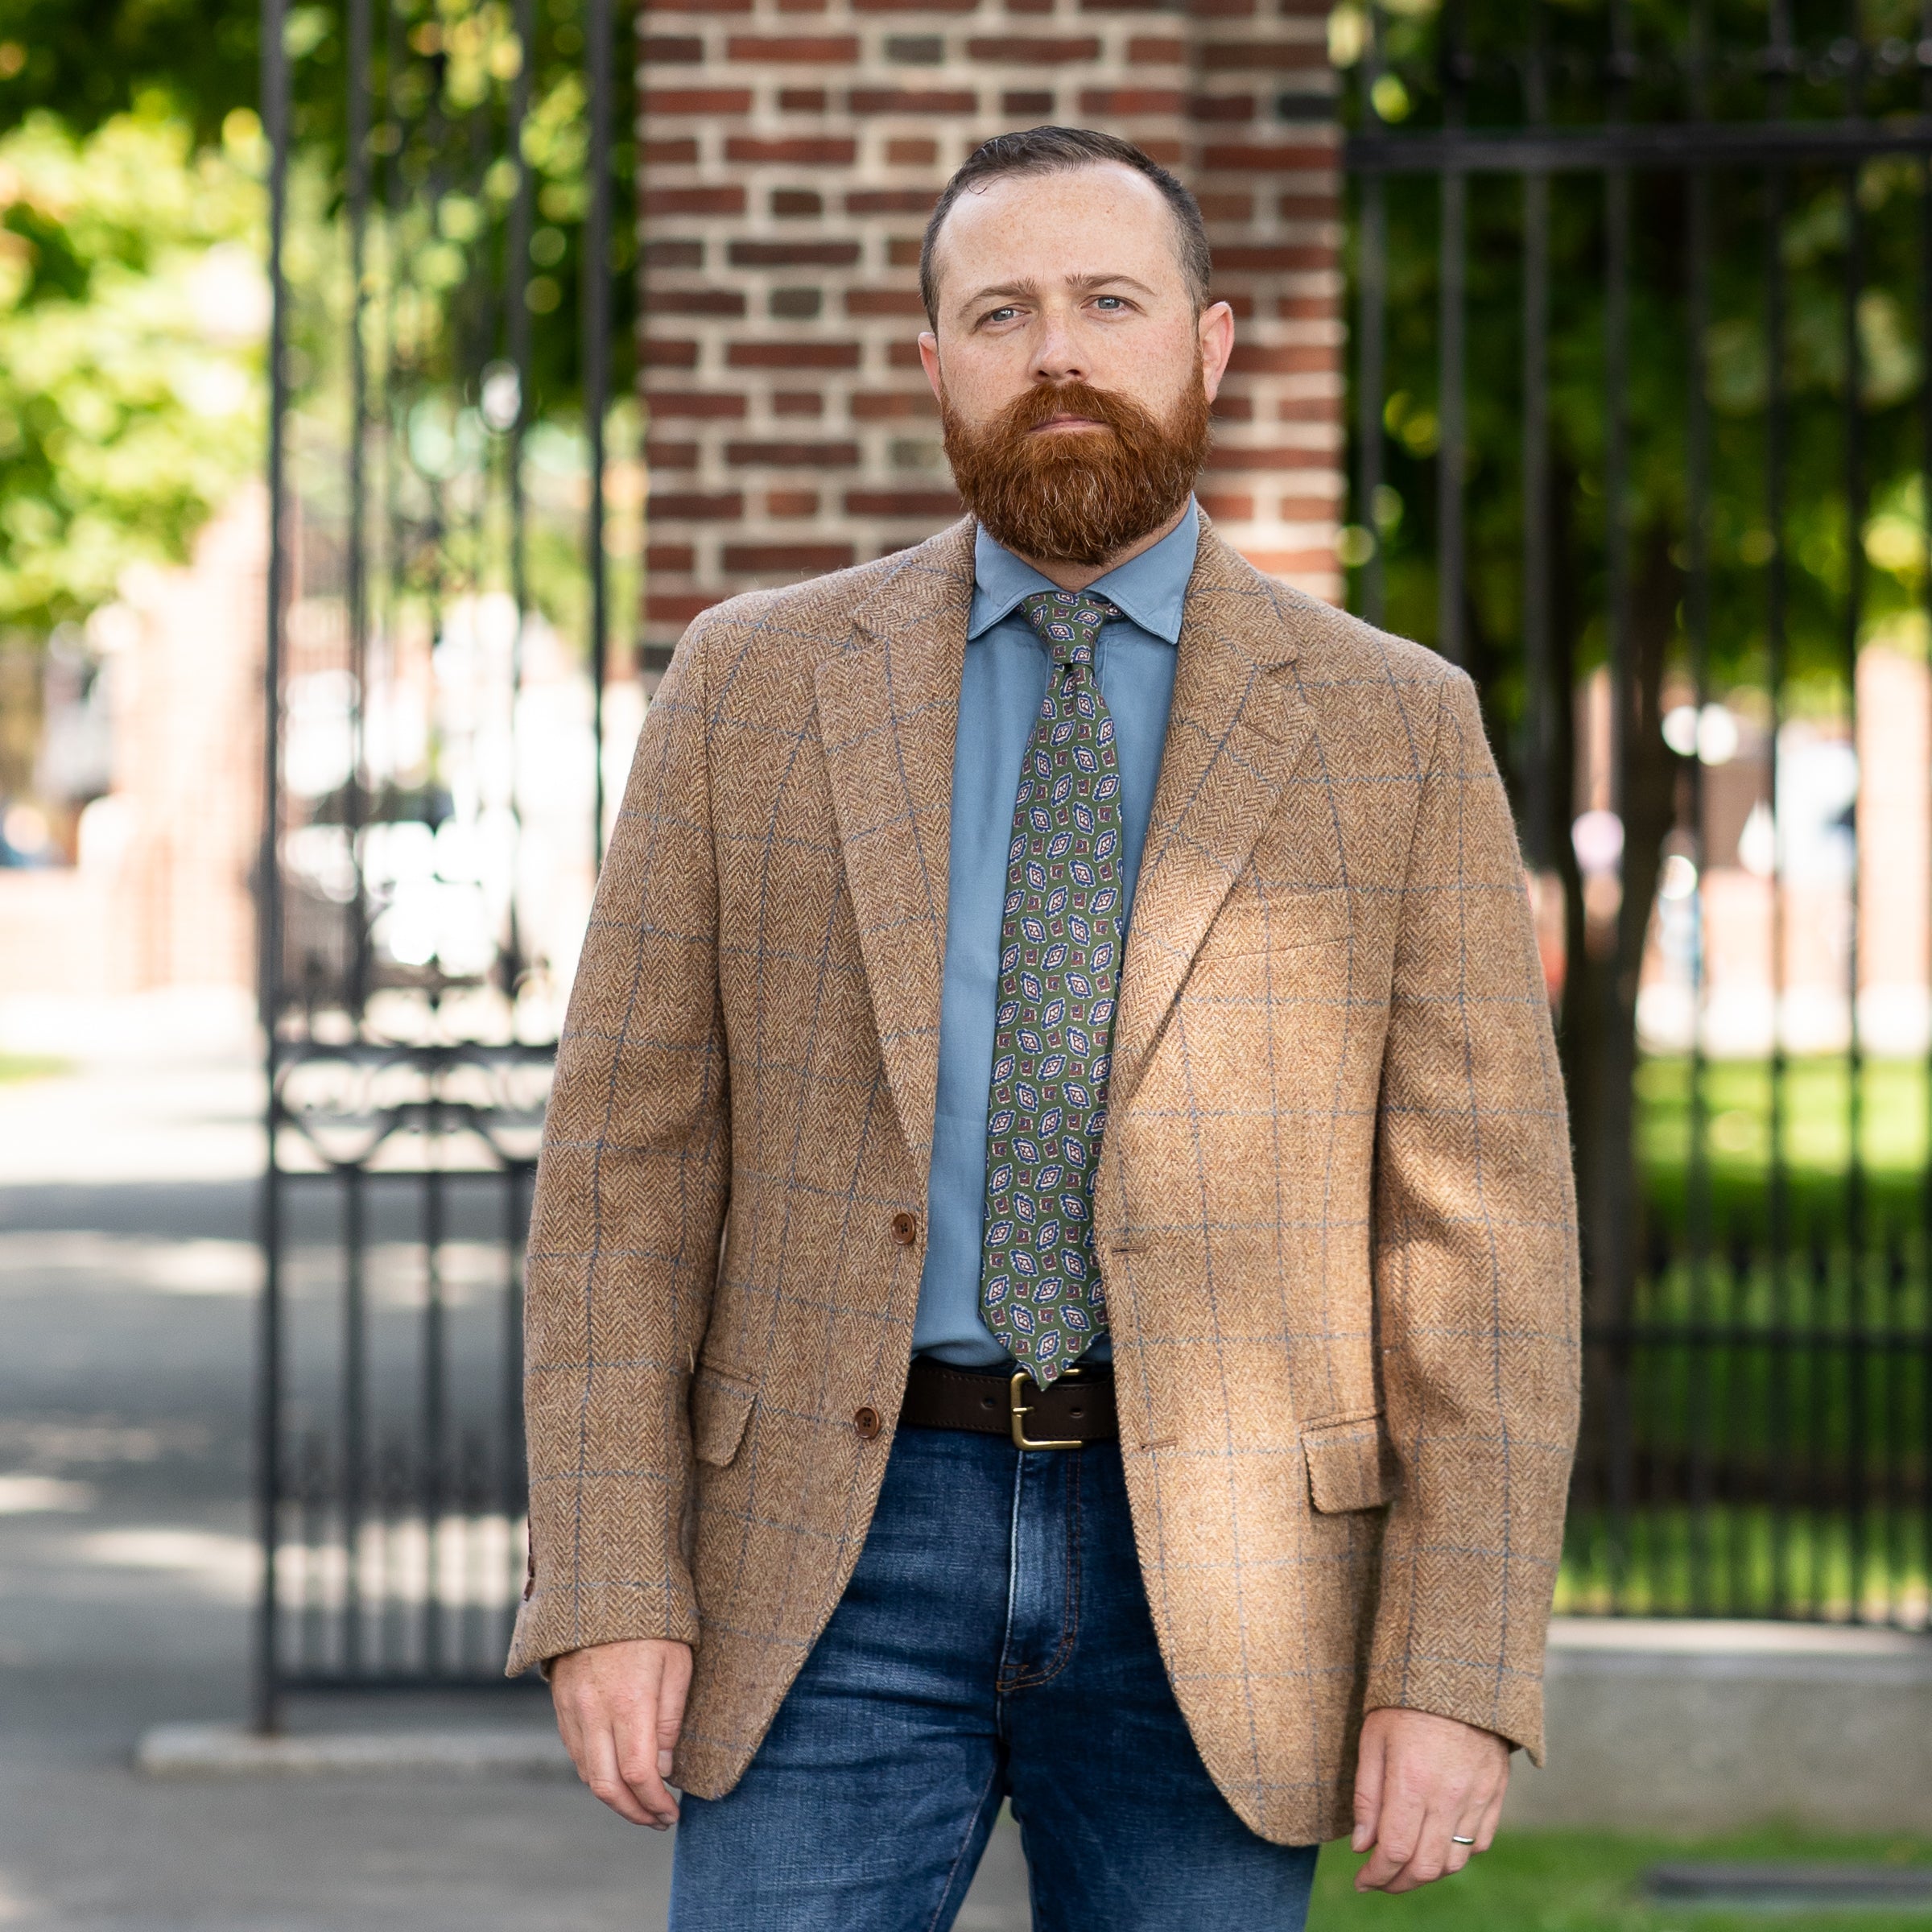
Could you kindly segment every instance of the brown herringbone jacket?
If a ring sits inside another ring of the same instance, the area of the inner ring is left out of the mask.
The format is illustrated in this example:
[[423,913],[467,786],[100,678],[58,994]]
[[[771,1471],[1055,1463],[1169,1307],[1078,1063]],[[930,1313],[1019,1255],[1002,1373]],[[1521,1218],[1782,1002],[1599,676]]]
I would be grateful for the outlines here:
[[[1575,1426],[1578,1345],[1574,1218],[1564,1104],[1513,828],[1468,679],[1435,656],[1274,584],[1205,529],[1189,589],[1166,749],[1126,945],[1095,1219],[1115,1352],[1124,1460],[1148,1597],[1173,1685],[1208,1769],[1243,1819],[1274,1840],[1311,1843],[1348,1829],[1355,1736],[1364,1707],[1414,1706],[1488,1728],[1538,1752],[1543,1648]],[[573,990],[544,1139],[530,1253],[526,1364],[533,1561],[510,1669],[610,1639],[669,1637],[697,1646],[675,1782],[716,1796],[739,1777],[844,1589],[865,1536],[892,1439],[854,1421],[898,1412],[917,1298],[935,1101],[955,728],[973,564],[969,522],[884,562],[719,606],[685,635],[647,716]]]

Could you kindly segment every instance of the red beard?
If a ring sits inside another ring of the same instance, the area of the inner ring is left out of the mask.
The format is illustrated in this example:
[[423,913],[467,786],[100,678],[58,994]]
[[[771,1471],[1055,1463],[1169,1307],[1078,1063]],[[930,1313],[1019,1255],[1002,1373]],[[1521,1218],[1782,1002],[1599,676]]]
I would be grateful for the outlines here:
[[[1209,444],[1209,405],[1200,382],[1198,374],[1170,417],[1164,422],[1128,398],[1077,382],[1032,385],[984,429],[969,429],[943,401],[944,445],[961,497],[995,540],[1024,556],[1085,567],[1100,564],[1159,526],[1183,506],[1204,460]],[[1086,416],[1102,428],[1031,435],[1036,426],[1063,412]]]

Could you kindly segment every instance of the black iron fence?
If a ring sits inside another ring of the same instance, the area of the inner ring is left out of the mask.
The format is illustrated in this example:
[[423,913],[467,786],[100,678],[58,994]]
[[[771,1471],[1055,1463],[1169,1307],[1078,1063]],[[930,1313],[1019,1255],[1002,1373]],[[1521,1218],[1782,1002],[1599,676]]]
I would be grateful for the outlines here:
[[1450,2],[1439,11],[1340,10],[1336,52],[1355,68],[1347,155],[1352,196],[1354,522],[1344,537],[1356,607],[1463,663],[1478,679],[1520,810],[1576,1124],[1587,1294],[1587,1420],[1563,1600],[1600,1610],[1927,1623],[1929,1291],[1932,1232],[1928,743],[1926,510],[1932,492],[1932,8],[1801,5],[1489,8]]
[[347,0],[340,12],[263,0],[263,100],[272,152],[271,514],[260,969],[269,1082],[258,1463],[263,1575],[257,1639],[256,1718],[268,1728],[288,1693],[497,1684],[525,1573],[519,1269],[559,1009],[603,847],[608,770],[620,770],[641,704],[607,661],[625,645],[638,544],[611,510],[609,480],[638,476],[624,419],[628,220],[613,213],[630,171],[613,97],[631,63],[609,0],[568,10]]
[[276,1057],[277,1151],[268,1186],[269,1298],[278,1367],[263,1426],[275,1443],[262,1472],[276,1530],[267,1550],[271,1685],[279,1692],[497,1680],[525,1573],[520,1269],[551,1051],[543,1045],[404,1044],[362,1039],[335,1045],[284,1040]]
[[1641,1269],[1628,1319],[1592,1326],[1589,1342],[1589,1416],[1572,1496],[1570,1550],[1558,1604],[1571,1612],[1809,1619],[1926,1628],[1932,1620],[1932,1325],[1927,1271],[1917,1234],[1889,1230],[1856,1260],[1835,1225],[1810,1229],[1794,1252],[1765,1247],[1754,1229],[1740,1229],[1713,1253],[1690,1253],[1660,1242]]

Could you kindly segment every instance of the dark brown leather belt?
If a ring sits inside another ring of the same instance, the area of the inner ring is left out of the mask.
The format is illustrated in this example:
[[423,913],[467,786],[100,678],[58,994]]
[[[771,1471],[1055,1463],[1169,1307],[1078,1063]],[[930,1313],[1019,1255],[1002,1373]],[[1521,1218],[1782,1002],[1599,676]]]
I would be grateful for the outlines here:
[[911,1364],[899,1418],[900,1426],[952,1429],[1006,1435],[1019,1449],[1064,1449],[1118,1439],[1113,1368],[1107,1364],[1068,1368],[1046,1390],[1039,1389],[1028,1373],[978,1371],[954,1368],[931,1358],[918,1357]]

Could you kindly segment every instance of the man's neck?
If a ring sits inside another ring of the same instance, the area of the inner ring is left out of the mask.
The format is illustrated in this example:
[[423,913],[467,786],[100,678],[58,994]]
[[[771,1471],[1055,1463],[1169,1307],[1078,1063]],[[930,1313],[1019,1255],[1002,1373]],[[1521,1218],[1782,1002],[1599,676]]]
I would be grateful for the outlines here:
[[1170,517],[1139,539],[1118,550],[1097,565],[1083,565],[1038,558],[1010,546],[1013,553],[1061,590],[1075,592],[1085,588],[1103,576],[1149,550],[1178,529],[1187,514],[1192,499],[1189,497]]

